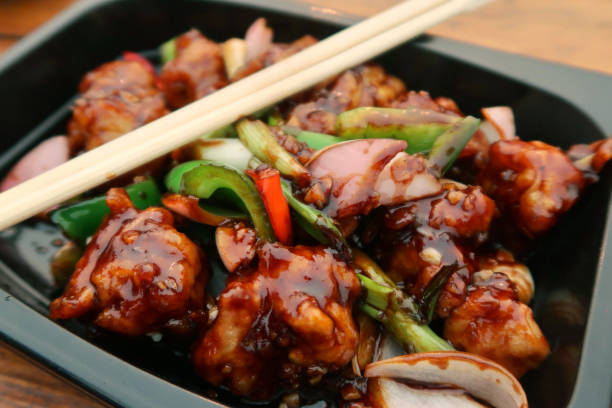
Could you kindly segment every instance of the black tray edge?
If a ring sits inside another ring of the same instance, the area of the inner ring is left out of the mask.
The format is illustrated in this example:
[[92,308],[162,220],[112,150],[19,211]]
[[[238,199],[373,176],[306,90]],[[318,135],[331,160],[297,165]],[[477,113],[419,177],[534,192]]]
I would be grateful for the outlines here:
[[568,406],[573,408],[590,407],[610,407],[612,403],[612,355],[610,351],[610,347],[612,332],[612,309],[609,295],[612,291],[612,202],[610,201],[605,222],[606,230],[594,284],[594,288],[583,343],[579,368],[574,390]]
[[[0,301],[3,309],[0,315],[0,339],[46,365],[54,371],[69,379],[110,403],[121,404],[131,407],[141,407],[164,406],[225,408],[225,406],[174,385],[133,366],[87,342],[42,315],[37,313],[5,291],[0,288]],[[105,373],[114,373],[114,377],[106,377]],[[54,333],[51,338],[48,333]]]
[[[197,406],[224,407],[219,404],[169,383],[128,364],[79,338],[28,307],[0,288],[0,302],[4,305],[0,318],[0,338],[112,404],[119,401],[130,406],[176,405],[187,407]],[[498,51],[440,37],[424,36],[416,45],[522,81],[532,86],[562,97],[591,117],[605,133],[612,133],[612,116],[608,112],[609,99],[612,94],[612,76],[518,55]],[[605,236],[588,317],[577,380],[569,407],[604,407],[610,405],[610,391],[612,387],[612,354],[608,351],[612,324],[612,311],[606,303],[606,295],[612,292],[612,204],[608,206]],[[19,60],[71,21],[99,6],[120,0],[80,0],[10,48],[0,58],[0,72]],[[361,17],[351,14],[327,14],[295,0],[289,0],[284,3],[269,2],[265,0],[212,0],[219,3],[229,3],[269,9],[345,25],[359,21]],[[138,372],[138,383],[127,384],[119,378],[104,378],[102,372],[122,371]],[[49,329],[49,325],[55,325],[57,340],[41,337]],[[81,362],[78,356],[87,356],[88,363]],[[28,331],[20,330],[19,326],[29,327]]]
[[[608,112],[612,93],[612,75],[572,67],[565,65],[524,56],[495,50],[441,37],[427,37],[423,42],[418,41],[416,45],[506,76],[523,82],[533,87],[563,98],[566,102],[582,111],[598,125],[604,134],[612,135],[612,115]],[[552,120],[555,118],[542,118]]]

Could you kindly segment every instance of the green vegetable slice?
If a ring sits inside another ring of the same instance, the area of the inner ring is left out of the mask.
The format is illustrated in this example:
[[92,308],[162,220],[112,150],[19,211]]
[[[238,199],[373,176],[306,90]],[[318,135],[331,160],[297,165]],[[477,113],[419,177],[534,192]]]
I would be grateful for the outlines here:
[[457,116],[445,114],[436,111],[417,108],[398,109],[392,108],[362,107],[341,113],[337,119],[337,136],[346,139],[381,138],[391,138],[404,140],[409,143],[406,150],[409,154],[428,152],[432,147],[437,138],[461,118]]
[[[106,215],[110,213],[110,210],[106,204],[106,200],[105,196],[100,196],[58,209],[49,214],[51,221],[58,225],[66,235],[82,247],[85,243],[87,238],[91,236],[96,232]],[[124,187],[135,207],[142,210],[148,207],[161,205],[161,194],[156,184],[151,178],[142,182],[137,183]]]
[[[248,213],[255,229],[260,237],[272,242],[276,240],[263,203],[255,186],[248,176],[236,169],[221,163],[199,160],[184,163],[174,168],[166,177],[166,185],[169,190],[176,193],[194,196],[208,201],[217,192],[228,194],[230,200],[238,200]],[[211,210],[211,206],[206,209]]]

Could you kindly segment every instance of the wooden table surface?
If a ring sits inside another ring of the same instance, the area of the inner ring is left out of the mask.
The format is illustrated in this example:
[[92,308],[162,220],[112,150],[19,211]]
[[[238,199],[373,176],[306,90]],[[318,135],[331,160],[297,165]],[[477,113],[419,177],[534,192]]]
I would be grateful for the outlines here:
[[[430,33],[509,52],[531,56],[547,60],[612,74],[612,0],[498,0],[479,9],[455,18],[431,29]],[[95,408],[103,406],[82,391],[31,363],[0,342],[0,408],[49,407],[69,407]],[[0,5],[0,53],[74,1],[70,0],[1,0]],[[306,0],[317,7],[349,9],[354,13],[368,15],[378,10],[396,3],[396,0],[379,0],[375,2],[364,0]]]

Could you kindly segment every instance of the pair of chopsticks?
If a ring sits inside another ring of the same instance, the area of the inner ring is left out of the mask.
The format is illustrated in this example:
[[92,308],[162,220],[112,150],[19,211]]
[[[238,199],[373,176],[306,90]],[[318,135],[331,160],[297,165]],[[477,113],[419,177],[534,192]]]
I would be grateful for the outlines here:
[[299,53],[186,106],[14,187],[0,195],[0,230],[4,229],[161,156],[189,143],[204,134],[234,122],[239,118],[276,103],[316,84],[342,71],[366,61],[420,34],[429,28],[457,14],[485,3],[488,0],[408,0],[323,40]]

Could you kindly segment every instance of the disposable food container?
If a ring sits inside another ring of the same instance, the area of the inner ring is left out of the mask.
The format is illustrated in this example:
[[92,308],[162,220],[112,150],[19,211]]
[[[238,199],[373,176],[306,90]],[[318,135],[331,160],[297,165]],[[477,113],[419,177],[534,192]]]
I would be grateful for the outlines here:
[[[276,41],[290,41],[308,33],[321,39],[358,19],[350,14],[330,13],[298,2],[238,1],[192,1],[98,0],[77,3],[0,57],[0,115],[1,119],[0,170],[4,175],[16,160],[41,139],[63,133],[79,81],[86,72],[130,49],[156,59],[155,46],[194,26],[216,41],[242,36],[247,26],[257,17],[264,16],[275,31]],[[122,407],[247,407],[249,403],[221,390],[214,390],[195,375],[185,349],[149,337],[133,339],[108,334],[76,321],[56,323],[47,318],[48,301],[61,293],[49,271],[49,260],[63,236],[48,223],[28,221],[0,233],[0,338],[106,402]],[[547,236],[535,242],[527,260],[536,280],[536,296],[531,306],[554,351],[544,364],[521,379],[532,407],[609,407],[612,387],[612,301],[612,240],[610,188],[612,181],[612,170],[609,165],[598,183],[590,187],[576,205]],[[612,78],[605,75],[566,67],[443,39],[425,36],[397,48],[377,59],[388,71],[404,80],[408,88],[453,98],[466,113],[478,115],[481,106],[508,105],[514,109],[519,135],[526,140],[537,139],[566,148],[575,143],[588,143],[612,133],[612,116],[609,110],[612,93]],[[336,404],[327,394],[314,390],[301,390],[306,407],[332,407]]]

